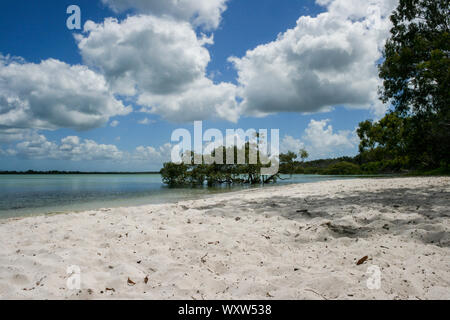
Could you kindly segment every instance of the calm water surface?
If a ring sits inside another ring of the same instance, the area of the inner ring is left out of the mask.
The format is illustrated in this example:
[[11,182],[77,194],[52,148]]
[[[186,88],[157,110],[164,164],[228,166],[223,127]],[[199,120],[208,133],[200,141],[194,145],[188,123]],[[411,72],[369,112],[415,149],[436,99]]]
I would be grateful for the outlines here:
[[[105,208],[174,202],[203,197],[217,193],[236,191],[246,187],[192,188],[170,189],[162,184],[161,176],[157,174],[106,174],[104,175],[0,175],[0,219],[20,216],[90,210]],[[312,175],[294,175],[291,179],[277,182],[280,184],[306,183],[329,180],[344,179],[352,179],[350,177],[324,176]]]

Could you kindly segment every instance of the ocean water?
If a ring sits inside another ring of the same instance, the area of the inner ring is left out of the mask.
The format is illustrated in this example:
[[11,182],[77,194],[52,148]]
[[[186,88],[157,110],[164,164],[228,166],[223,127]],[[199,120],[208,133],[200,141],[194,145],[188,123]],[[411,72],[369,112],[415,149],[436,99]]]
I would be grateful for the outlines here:
[[[236,191],[247,187],[237,186],[233,187],[197,188],[169,188],[163,185],[160,174],[104,174],[100,175],[0,175],[0,219],[23,216],[55,213],[76,212],[97,209],[174,202],[208,196],[218,193]],[[320,181],[352,178],[347,177],[308,175],[295,175],[288,180],[280,181],[276,184],[307,183]]]

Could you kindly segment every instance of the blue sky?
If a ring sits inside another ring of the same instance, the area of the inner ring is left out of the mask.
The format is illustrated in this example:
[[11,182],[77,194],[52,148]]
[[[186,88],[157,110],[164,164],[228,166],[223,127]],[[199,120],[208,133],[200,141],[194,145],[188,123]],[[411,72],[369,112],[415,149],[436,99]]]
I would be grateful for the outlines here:
[[[354,6],[355,0],[244,0],[193,0],[180,9],[174,1],[112,0],[30,1],[2,1],[0,13],[0,164],[0,170],[122,170],[131,171],[158,170],[170,153],[171,133],[178,128],[192,129],[194,120],[204,120],[204,128],[216,128],[223,131],[235,128],[280,129],[281,150],[307,148],[312,159],[356,154],[358,142],[354,131],[360,121],[381,117],[386,107],[377,100],[376,93],[379,83],[376,66],[381,57],[381,50],[389,29],[388,15],[395,6],[396,0],[377,0],[370,6],[363,0],[359,6]],[[83,30],[67,30],[68,5],[80,6]]]

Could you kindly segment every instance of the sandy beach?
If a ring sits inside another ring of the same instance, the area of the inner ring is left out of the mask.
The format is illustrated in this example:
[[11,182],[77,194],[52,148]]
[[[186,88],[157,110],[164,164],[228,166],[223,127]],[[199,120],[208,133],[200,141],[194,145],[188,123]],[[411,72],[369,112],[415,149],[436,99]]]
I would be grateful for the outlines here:
[[[273,187],[222,194],[202,199],[171,204],[111,209],[47,216],[0,220],[0,299],[305,299],[450,299],[450,177],[426,177],[421,178],[365,179],[343,180]],[[69,266],[79,266],[81,289],[69,289],[67,283],[75,274],[66,272]]]

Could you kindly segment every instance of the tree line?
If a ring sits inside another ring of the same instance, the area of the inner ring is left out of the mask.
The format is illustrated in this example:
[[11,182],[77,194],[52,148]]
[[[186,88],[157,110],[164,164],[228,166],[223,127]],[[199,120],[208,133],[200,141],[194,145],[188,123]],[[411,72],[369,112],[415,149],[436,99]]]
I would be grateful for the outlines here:
[[385,162],[394,168],[422,170],[442,169],[448,170],[450,159],[450,38],[449,28],[450,18],[450,0],[401,0],[398,6],[391,16],[392,27],[390,37],[385,44],[384,61],[379,67],[379,75],[384,85],[379,89],[381,101],[392,106],[384,118],[376,122],[368,120],[359,125],[358,134],[361,140],[359,157],[361,163],[372,164],[376,167]]
[[[271,159],[266,155],[259,152],[258,143],[247,142],[239,148],[236,146],[227,148],[223,146],[215,148],[210,155],[199,155],[192,152],[188,152],[184,154],[182,163],[166,162],[161,170],[162,179],[164,183],[170,186],[202,186],[206,184],[209,186],[224,185],[249,184],[249,185],[273,183],[280,179],[279,171],[269,174],[263,174],[265,168],[271,168],[275,159]],[[220,161],[215,161],[217,154],[221,154]],[[202,161],[193,161],[199,157]]]

